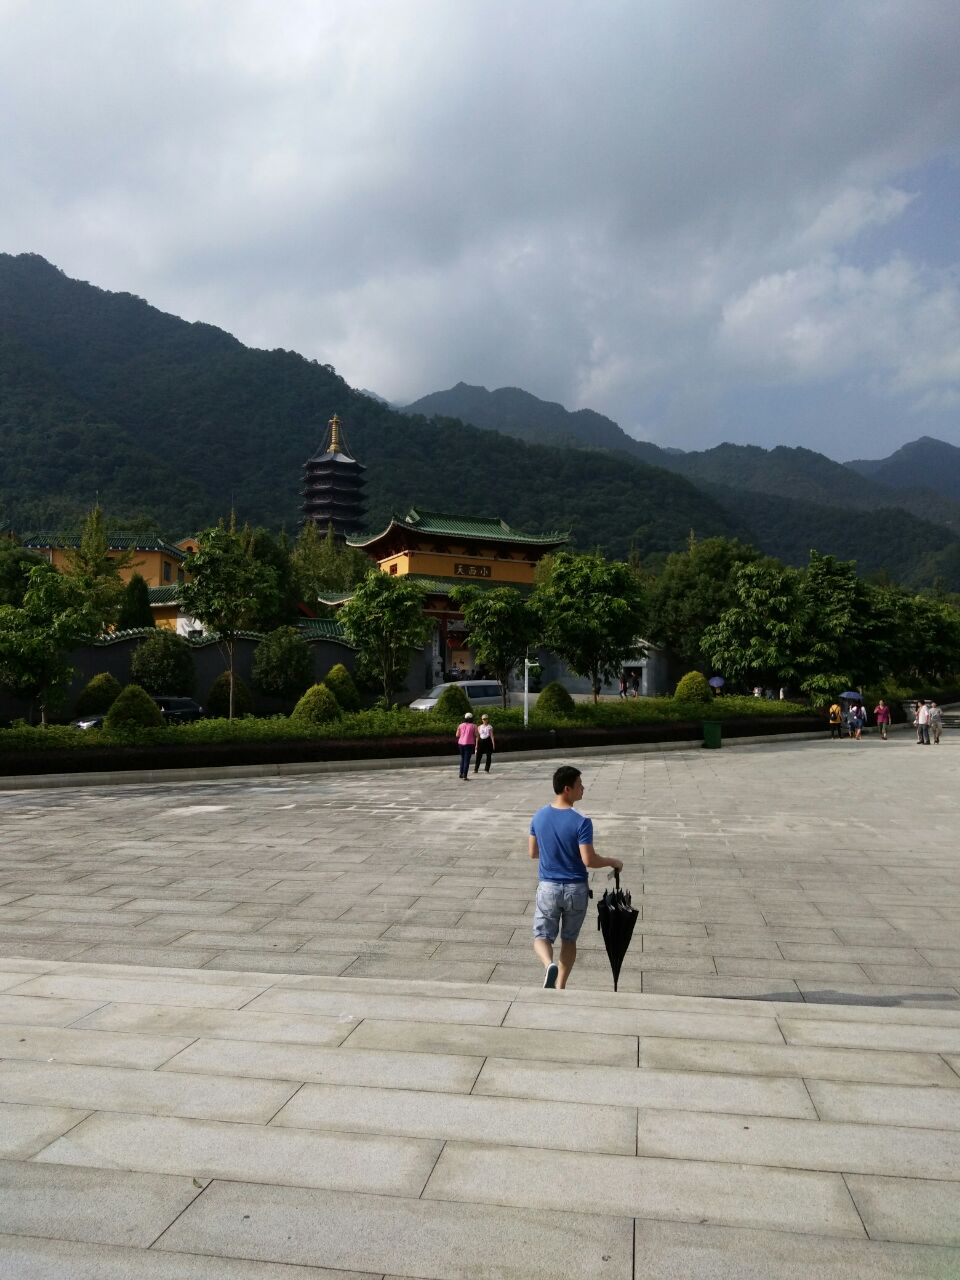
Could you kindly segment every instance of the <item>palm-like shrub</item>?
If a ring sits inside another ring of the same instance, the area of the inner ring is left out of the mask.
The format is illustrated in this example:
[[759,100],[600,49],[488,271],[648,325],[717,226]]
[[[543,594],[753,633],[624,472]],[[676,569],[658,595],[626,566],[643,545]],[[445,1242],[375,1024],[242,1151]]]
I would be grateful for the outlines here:
[[436,713],[443,718],[458,719],[471,709],[471,704],[462,687],[456,684],[448,684],[443,690],[437,702],[435,709]]
[[341,709],[334,694],[323,682],[312,686],[302,696],[294,709],[290,719],[306,728],[327,723],[340,717]]
[[329,670],[323,682],[333,693],[340,707],[348,711],[357,710],[360,706],[360,697],[352,676],[346,667],[339,662]]
[[705,676],[700,671],[691,671],[684,675],[677,684],[674,696],[677,701],[700,703],[710,701],[713,695],[711,688]]
[[107,731],[113,731],[130,729],[162,727],[163,719],[160,711],[156,704],[143,688],[135,684],[130,684],[123,689],[113,703],[105,718],[104,726]]
[[[210,718],[229,718],[230,671],[224,671],[216,679],[211,687],[207,697],[206,712]],[[252,697],[249,689],[240,677],[234,675],[234,701],[233,712],[235,718],[252,714]]]
[[576,705],[568,690],[559,681],[553,681],[545,687],[539,695],[532,713],[535,720],[564,719],[572,717],[575,713]]
[[110,708],[121,693],[122,687],[117,679],[107,671],[94,676],[81,692],[76,702],[75,712],[78,717],[105,714]]
[[131,675],[133,680],[149,693],[156,696],[172,695],[177,696],[192,696],[195,688],[195,671],[193,655],[189,643],[173,631],[165,628],[157,628],[152,634],[138,644],[131,657]]

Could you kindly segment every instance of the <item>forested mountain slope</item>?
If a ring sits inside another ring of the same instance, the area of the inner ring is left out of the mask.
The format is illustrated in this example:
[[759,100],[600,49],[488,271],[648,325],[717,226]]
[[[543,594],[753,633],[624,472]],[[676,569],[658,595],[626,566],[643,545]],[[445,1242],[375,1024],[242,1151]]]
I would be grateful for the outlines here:
[[960,503],[960,448],[931,437],[922,437],[903,446],[887,458],[876,460],[855,460],[844,464],[847,468],[896,490],[926,488],[951,501]]
[[683,478],[619,456],[529,445],[460,423],[405,416],[350,388],[332,369],[287,351],[251,350],[221,330],[162,313],[133,295],[110,293],[70,278],[36,255],[0,256],[0,517],[18,527],[73,523],[98,497],[110,514],[126,518],[142,513],[154,517],[169,535],[193,531],[235,508],[240,519],[292,531],[298,525],[302,464],[317,448],[334,411],[343,418],[352,451],[367,466],[369,527],[414,504],[462,513],[499,515],[521,528],[571,528],[578,546],[601,546],[611,554],[668,550],[680,546],[692,528],[705,536],[737,532],[737,522]]
[[671,467],[671,453],[651,443],[638,440],[630,436],[614,421],[588,408],[570,412],[559,403],[545,401],[519,388],[505,387],[493,390],[460,382],[448,390],[431,393],[405,407],[404,412],[428,416],[455,417],[475,426],[500,432],[529,442],[553,445],[564,444],[600,450],[616,451],[656,466]]

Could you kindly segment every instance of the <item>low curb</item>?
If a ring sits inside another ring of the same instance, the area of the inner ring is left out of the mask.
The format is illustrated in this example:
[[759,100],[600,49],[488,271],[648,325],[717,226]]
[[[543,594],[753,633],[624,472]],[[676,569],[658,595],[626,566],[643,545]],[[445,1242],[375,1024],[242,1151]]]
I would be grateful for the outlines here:
[[[0,777],[0,791],[40,790],[92,786],[138,785],[165,783],[183,783],[263,777],[282,777],[331,773],[379,771],[408,768],[452,768],[457,762],[457,756],[451,755],[438,756],[294,762],[202,767],[187,769],[124,770],[80,773],[20,775]],[[496,760],[527,760],[588,757],[703,749],[702,739],[550,749],[535,751],[499,751]],[[724,742],[724,748],[825,739],[824,731],[735,737]]]

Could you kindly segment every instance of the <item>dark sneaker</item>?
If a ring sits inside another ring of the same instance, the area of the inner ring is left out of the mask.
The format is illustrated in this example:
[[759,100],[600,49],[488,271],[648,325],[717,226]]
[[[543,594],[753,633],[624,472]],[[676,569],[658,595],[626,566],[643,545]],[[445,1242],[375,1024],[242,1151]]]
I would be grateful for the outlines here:
[[552,963],[547,966],[543,987],[546,989],[555,989],[558,976],[558,967],[556,963]]

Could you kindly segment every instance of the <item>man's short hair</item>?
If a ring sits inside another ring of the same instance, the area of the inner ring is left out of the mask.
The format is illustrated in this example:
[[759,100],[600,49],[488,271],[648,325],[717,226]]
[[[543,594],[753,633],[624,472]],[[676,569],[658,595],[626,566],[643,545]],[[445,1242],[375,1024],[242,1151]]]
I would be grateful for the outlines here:
[[571,766],[561,766],[554,772],[552,782],[555,795],[561,795],[566,787],[571,787],[575,785],[577,781],[581,776],[581,771],[575,767]]

